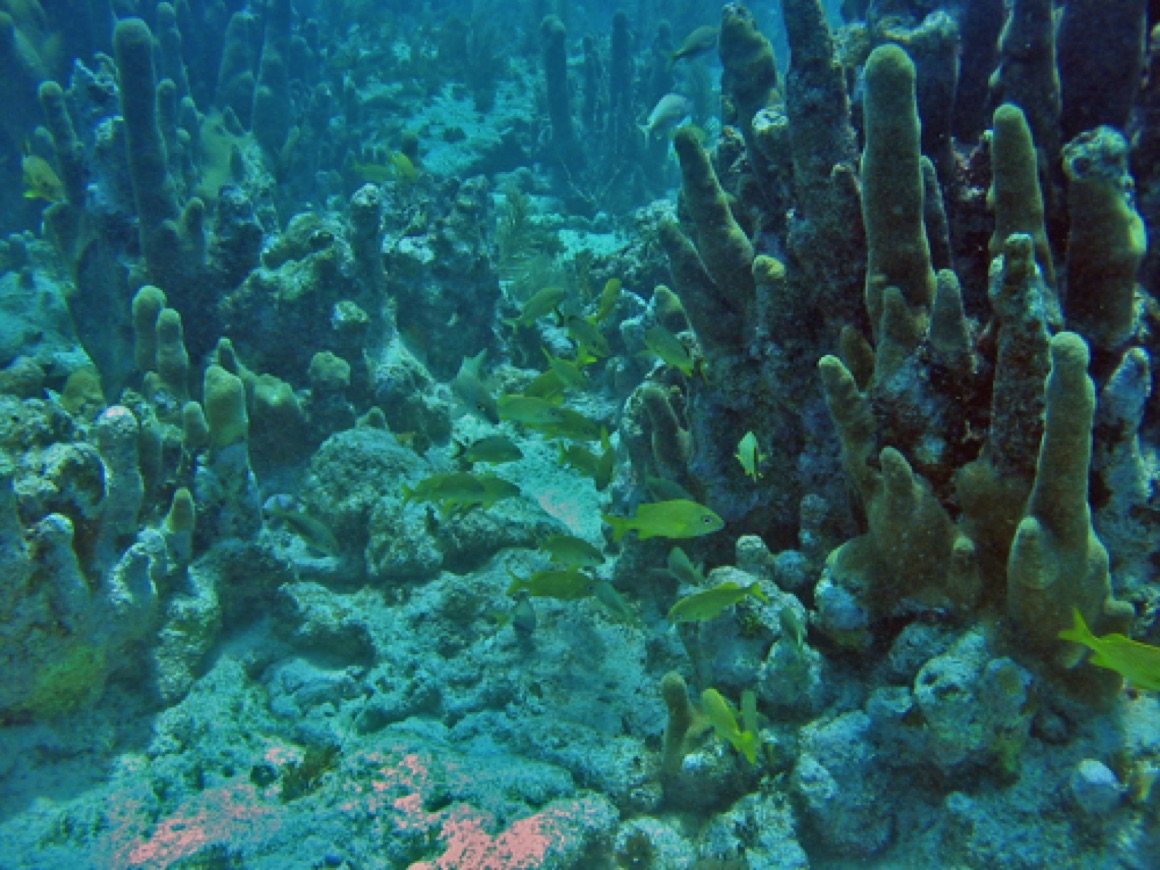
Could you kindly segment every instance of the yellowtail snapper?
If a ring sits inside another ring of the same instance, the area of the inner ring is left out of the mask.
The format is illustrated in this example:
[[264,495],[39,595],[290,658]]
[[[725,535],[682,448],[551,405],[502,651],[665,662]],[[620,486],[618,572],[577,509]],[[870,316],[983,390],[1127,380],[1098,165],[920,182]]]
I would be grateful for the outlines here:
[[733,581],[727,581],[714,588],[693,593],[677,601],[668,612],[667,617],[670,621],[678,623],[707,621],[720,615],[723,611],[750,596],[755,597],[768,604],[768,598],[761,590],[758,581],[744,587]]
[[640,505],[634,518],[619,517],[606,514],[602,515],[603,520],[613,528],[614,540],[619,541],[627,532],[636,531],[641,540],[657,537],[684,539],[703,536],[717,532],[724,527],[724,520],[712,510],[693,501],[683,500],[674,500]]

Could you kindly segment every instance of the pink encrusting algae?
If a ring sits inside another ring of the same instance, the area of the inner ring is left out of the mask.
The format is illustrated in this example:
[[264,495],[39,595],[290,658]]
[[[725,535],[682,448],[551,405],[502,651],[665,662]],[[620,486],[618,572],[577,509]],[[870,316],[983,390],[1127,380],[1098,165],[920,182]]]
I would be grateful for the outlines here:
[[154,826],[146,835],[143,831],[142,807],[135,797],[125,795],[126,805],[117,807],[117,799],[113,798],[115,814],[121,824],[112,831],[109,844],[111,855],[110,866],[117,869],[142,868],[161,870],[196,855],[207,846],[260,842],[275,833],[282,825],[279,808],[265,804],[251,783],[238,781],[228,785],[201,792]]
[[517,821],[508,829],[493,837],[485,829],[490,817],[462,805],[452,809],[443,822],[441,835],[447,845],[446,851],[434,861],[415,864],[410,870],[529,870],[542,866],[553,843],[553,834],[550,823],[541,814]]
[[445,846],[440,856],[412,864],[409,870],[534,870],[582,848],[586,829],[601,827],[592,806],[584,800],[555,803],[539,812],[514,822],[496,834],[497,822],[493,815],[462,802],[433,812],[424,808],[442,792],[457,793],[466,782],[479,784],[480,766],[431,753],[387,749],[381,752],[355,756],[349,769],[361,771],[347,787],[350,797],[341,807],[346,814],[371,819],[386,837],[399,838],[421,845],[426,836],[435,835]]
[[385,810],[392,819],[394,829],[400,831],[430,828],[438,816],[422,809],[424,800],[434,788],[436,779],[432,771],[432,758],[425,754],[410,752],[397,754],[389,751],[355,755],[349,769],[366,774],[366,784],[353,778],[346,790],[352,797],[340,805],[341,811],[351,816],[361,815],[378,820],[382,820]]
[[550,859],[579,851],[583,845],[583,832],[592,816],[591,807],[583,801],[572,801],[552,805],[538,813],[516,821],[505,830],[493,836],[485,830],[493,820],[490,816],[461,804],[445,812],[441,835],[447,847],[443,854],[433,860],[413,864],[409,870],[534,870],[545,866]]

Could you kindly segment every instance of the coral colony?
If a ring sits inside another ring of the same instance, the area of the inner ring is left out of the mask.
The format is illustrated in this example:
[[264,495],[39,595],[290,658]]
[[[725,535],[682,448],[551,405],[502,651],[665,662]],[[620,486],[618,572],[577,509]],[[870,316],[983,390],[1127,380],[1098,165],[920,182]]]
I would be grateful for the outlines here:
[[0,0],[0,457],[0,869],[470,870],[805,870],[809,868],[1158,868],[1160,854],[1160,413],[1151,366],[1160,336],[1160,3],[1132,0],[791,0],[774,3],[392,0]]

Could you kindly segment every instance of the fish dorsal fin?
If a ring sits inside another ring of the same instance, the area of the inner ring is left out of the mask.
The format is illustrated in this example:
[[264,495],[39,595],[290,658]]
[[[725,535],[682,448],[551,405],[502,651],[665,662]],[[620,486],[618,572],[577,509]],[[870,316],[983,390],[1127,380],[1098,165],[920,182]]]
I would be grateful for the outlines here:
[[477,378],[481,376],[482,367],[487,355],[487,349],[483,348],[476,356],[464,357],[461,367],[476,376]]

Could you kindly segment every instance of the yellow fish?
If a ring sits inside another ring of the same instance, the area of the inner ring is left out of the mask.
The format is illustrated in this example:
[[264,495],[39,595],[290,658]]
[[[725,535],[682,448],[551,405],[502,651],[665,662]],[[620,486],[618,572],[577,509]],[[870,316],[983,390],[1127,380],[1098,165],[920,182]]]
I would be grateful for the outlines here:
[[400,181],[406,184],[412,184],[417,180],[419,173],[417,168],[412,160],[406,154],[396,151],[390,154],[390,159],[392,168],[395,175]]
[[596,476],[600,459],[596,454],[581,445],[573,444],[566,447],[560,442],[558,449],[558,464],[562,467],[569,467],[585,475],[592,477]]
[[357,161],[351,163],[352,170],[365,182],[381,185],[395,178],[395,171],[392,166],[377,163]]
[[[599,456],[581,445],[574,444],[566,446],[559,445],[558,463],[562,467],[570,467],[584,475],[591,477],[598,491],[603,491],[611,482],[614,470],[615,452],[611,444],[607,428],[601,427],[599,435],[603,451]],[[552,436],[560,435],[571,437],[558,432],[551,432]]]
[[685,552],[679,547],[673,547],[667,559],[667,567],[670,573],[679,581],[688,585],[696,586],[704,583],[706,579],[702,566],[694,564]]
[[562,383],[573,388],[583,390],[589,386],[587,376],[578,362],[554,356],[545,348],[543,350],[551,370]]
[[570,569],[538,571],[527,577],[521,577],[508,569],[512,582],[508,589],[508,595],[517,595],[521,592],[533,597],[547,597],[562,600],[576,600],[588,597],[594,594],[594,579],[580,570]]
[[1142,643],[1117,633],[1096,637],[1087,625],[1078,609],[1073,608],[1074,627],[1060,632],[1057,637],[1089,647],[1093,654],[1089,661],[1094,665],[1115,671],[1123,677],[1130,686],[1141,690],[1160,691],[1160,647]]
[[603,428],[579,412],[565,407],[554,408],[558,413],[558,419],[550,423],[538,423],[529,421],[525,424],[543,433],[547,438],[566,438],[575,440],[592,441],[600,440]]
[[405,483],[402,487],[404,506],[411,501],[439,503],[441,514],[445,517],[455,512],[467,511],[474,507],[480,507],[487,511],[499,501],[519,496],[521,491],[517,485],[493,475],[476,475],[469,472],[456,472],[431,475],[411,488]]
[[567,386],[554,371],[549,368],[533,379],[523,390],[523,395],[548,401],[553,404],[558,404],[562,403],[565,391]]
[[312,547],[332,557],[339,557],[342,553],[342,548],[332,532],[323,522],[299,510],[283,507],[277,504],[266,507],[266,513],[271,517],[280,521]]
[[625,598],[620,593],[609,581],[597,579],[592,588],[593,594],[596,600],[613,614],[619,621],[630,622],[635,621],[635,614]]
[[615,310],[620,298],[622,283],[619,279],[611,278],[605,284],[598,309],[594,317],[590,318],[590,322],[596,325],[603,323]]
[[682,622],[707,621],[717,617],[727,608],[736,604],[751,595],[766,603],[769,599],[761,590],[758,581],[743,587],[733,581],[727,581],[714,588],[694,593],[677,601],[666,615],[669,620],[678,623]]
[[645,344],[649,352],[657,356],[666,364],[681,371],[686,377],[690,377],[694,374],[696,367],[695,361],[689,351],[679,338],[667,329],[658,324],[647,330],[645,334]]
[[620,517],[604,514],[601,519],[613,528],[614,538],[617,543],[628,531],[636,531],[642,541],[653,537],[686,538],[698,537],[714,533],[724,527],[724,520],[712,510],[693,501],[679,499],[639,505],[635,518]]
[[388,163],[367,162],[356,160],[352,161],[351,168],[363,181],[381,185],[395,179],[405,184],[412,184],[418,179],[418,170],[413,161],[401,152],[390,152]]
[[569,336],[578,346],[578,358],[590,355],[594,355],[599,358],[610,357],[611,351],[607,341],[596,325],[577,315],[572,315],[563,319],[563,325]]
[[523,458],[523,453],[515,442],[505,435],[493,435],[480,438],[468,446],[455,439],[452,458],[461,458],[468,463],[487,463],[498,464],[515,461]]
[[501,420],[536,426],[551,426],[563,423],[565,419],[563,410],[552,403],[540,398],[515,394],[504,394],[497,400],[498,414]]
[[62,201],[65,197],[64,185],[50,164],[44,159],[27,152],[22,159],[22,167],[24,191],[24,199],[42,199],[48,202],[53,203]]
[[584,568],[597,567],[605,561],[604,557],[598,549],[586,540],[572,535],[563,534],[549,537],[540,543],[540,549],[549,554],[554,562],[566,565],[571,568]]
[[565,287],[548,287],[539,291],[527,300],[519,316],[514,319],[505,319],[504,323],[514,328],[532,326],[536,320],[553,312],[563,300],[567,293]]
[[[702,711],[720,738],[726,740],[751,764],[755,764],[758,740],[755,728],[742,730],[732,709],[721,693],[711,687],[702,692]],[[752,706],[752,701],[743,700],[743,705],[746,709],[746,718],[749,718],[749,710]],[[753,713],[755,719],[755,707]]]
[[751,430],[740,441],[735,456],[740,463],[746,475],[751,477],[754,481],[758,481],[761,477],[759,466],[763,458],[760,449],[757,438]]

